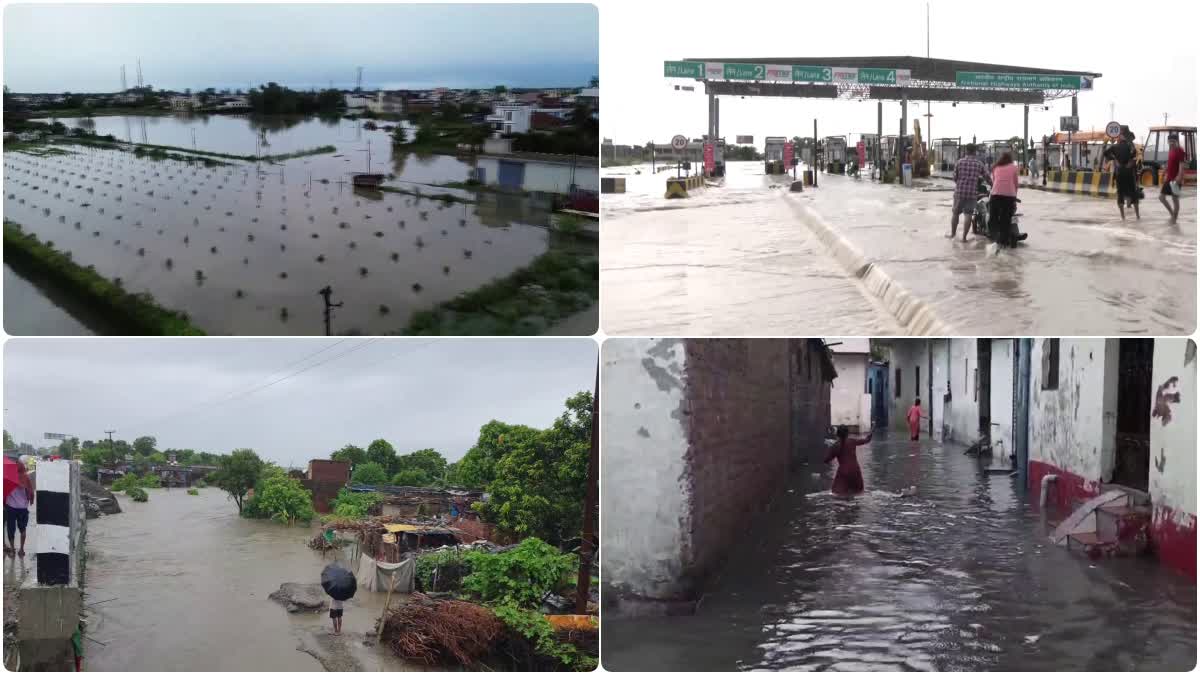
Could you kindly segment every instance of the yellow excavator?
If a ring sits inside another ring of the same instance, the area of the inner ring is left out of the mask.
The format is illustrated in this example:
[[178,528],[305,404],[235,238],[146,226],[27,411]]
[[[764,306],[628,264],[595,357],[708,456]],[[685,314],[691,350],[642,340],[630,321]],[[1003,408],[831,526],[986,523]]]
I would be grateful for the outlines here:
[[930,176],[930,165],[922,139],[921,128],[918,120],[913,120],[914,133],[910,161],[913,166],[913,177],[924,178]]

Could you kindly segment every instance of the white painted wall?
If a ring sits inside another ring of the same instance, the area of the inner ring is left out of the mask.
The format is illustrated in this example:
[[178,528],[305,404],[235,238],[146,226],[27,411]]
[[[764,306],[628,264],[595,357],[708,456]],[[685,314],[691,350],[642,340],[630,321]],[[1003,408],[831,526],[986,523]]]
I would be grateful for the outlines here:
[[[1155,339],[1153,359],[1153,383],[1156,396],[1156,405],[1165,405],[1171,420],[1164,425],[1162,416],[1152,417],[1150,433],[1151,459],[1149,489],[1153,505],[1171,508],[1179,526],[1193,526],[1197,508],[1196,458],[1197,446],[1197,411],[1196,351],[1194,343],[1186,339]],[[1164,394],[1179,393],[1179,403],[1163,402],[1159,404],[1157,395],[1161,387]],[[1168,381],[1177,378],[1173,383]]]
[[994,459],[1004,461],[1013,451],[1013,362],[1015,351],[1012,339],[993,339],[991,343],[990,390],[990,410],[991,436]]
[[[929,339],[912,338],[888,340],[883,343],[889,362],[890,391],[888,393],[890,426],[894,429],[907,431],[907,412],[918,396],[922,399],[922,408],[925,415],[929,415],[931,408],[928,399]],[[896,369],[901,371],[899,397],[896,396]],[[927,434],[928,424],[927,420],[922,420],[922,436]],[[919,366],[920,377],[918,382],[916,370]]]
[[687,445],[682,417],[685,353],[683,340],[608,339],[602,349],[601,425],[604,461],[601,466],[602,563],[606,585],[652,599],[670,599],[683,589],[678,586],[689,529],[690,507],[682,483]]
[[862,430],[867,429],[869,424],[869,412],[866,418],[862,418],[862,397],[866,389],[866,376],[868,355],[864,353],[834,353],[833,358],[837,375],[832,384],[830,409],[832,425],[842,425],[855,426]]
[[[1115,387],[1116,363],[1114,340],[1096,339],[1060,339],[1059,385],[1057,390],[1043,390],[1042,356],[1047,339],[1035,338],[1032,353],[1029,457],[1031,461],[1040,461],[1082,477],[1089,488],[1098,491],[1104,472],[1102,448],[1114,442],[1105,422],[1106,415],[1115,415],[1115,397],[1106,397],[1106,384]],[[1112,398],[1113,408],[1106,409],[1107,398]],[[993,373],[997,369],[995,349],[993,355]],[[998,391],[994,379],[992,392]],[[997,400],[993,393],[993,410]]]
[[979,416],[978,391],[978,353],[977,340],[970,338],[958,338],[949,340],[949,364],[952,399],[945,417],[950,440],[962,443],[972,443],[978,438]]
[[[569,193],[572,180],[572,168],[570,164],[557,164],[538,162],[527,162],[525,168],[525,182],[524,189],[531,191],[540,191],[564,194]],[[598,191],[599,187],[599,168],[577,165],[574,168],[574,181],[582,189]]]
[[[944,438],[946,417],[946,408],[945,395],[947,390],[949,375],[949,357],[950,351],[948,339],[936,339],[928,341],[932,352],[932,363],[931,382],[933,389],[928,404],[924,400],[927,396],[922,396],[924,407],[932,419],[934,434],[936,438]],[[922,432],[928,434],[928,422],[924,422]]]

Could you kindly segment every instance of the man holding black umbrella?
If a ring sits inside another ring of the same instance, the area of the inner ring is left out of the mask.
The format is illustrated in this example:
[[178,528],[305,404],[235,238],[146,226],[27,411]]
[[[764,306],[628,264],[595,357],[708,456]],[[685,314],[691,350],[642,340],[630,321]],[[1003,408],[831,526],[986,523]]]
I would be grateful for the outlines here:
[[323,589],[331,598],[329,614],[333,624],[334,635],[340,635],[344,610],[343,602],[353,597],[357,588],[357,582],[353,574],[348,570],[335,562],[325,567],[321,575],[321,585]]

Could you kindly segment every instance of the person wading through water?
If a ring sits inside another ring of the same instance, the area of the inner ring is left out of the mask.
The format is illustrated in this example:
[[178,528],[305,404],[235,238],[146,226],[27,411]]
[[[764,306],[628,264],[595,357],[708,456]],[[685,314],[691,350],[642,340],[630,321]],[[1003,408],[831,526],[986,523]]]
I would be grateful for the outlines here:
[[923,417],[920,398],[916,398],[913,406],[908,411],[906,417],[910,431],[910,440],[919,441],[920,429],[920,421]]
[[1113,161],[1115,165],[1118,207],[1122,221],[1125,221],[1125,207],[1126,203],[1130,204],[1133,208],[1136,218],[1140,220],[1139,203],[1140,198],[1136,172],[1137,159],[1136,150],[1133,145],[1134,135],[1127,127],[1123,127],[1119,142],[1104,151],[1103,157]]
[[847,426],[842,425],[837,428],[837,435],[838,441],[830,449],[824,461],[827,464],[837,458],[838,464],[832,488],[833,495],[846,496],[858,494],[864,492],[864,482],[856,451],[857,447],[869,443],[872,437],[870,433],[863,439],[850,439]]

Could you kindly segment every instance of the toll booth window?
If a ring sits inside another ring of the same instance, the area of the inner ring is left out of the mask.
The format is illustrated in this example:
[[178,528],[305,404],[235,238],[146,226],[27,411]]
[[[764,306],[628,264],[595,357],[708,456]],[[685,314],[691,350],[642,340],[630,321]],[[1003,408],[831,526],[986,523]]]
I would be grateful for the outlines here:
[[1042,384],[1041,388],[1044,390],[1057,390],[1059,382],[1059,338],[1047,338],[1043,340],[1042,355]]

